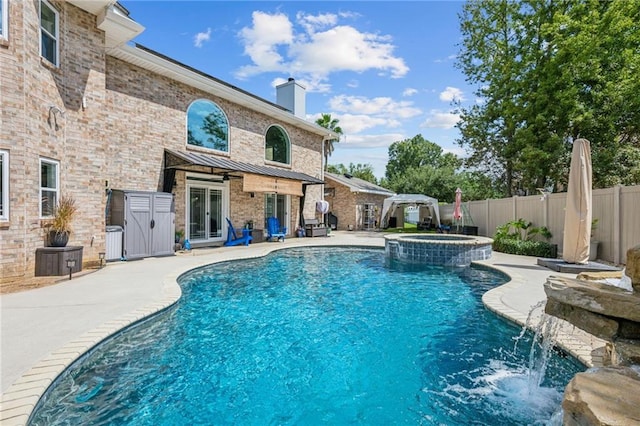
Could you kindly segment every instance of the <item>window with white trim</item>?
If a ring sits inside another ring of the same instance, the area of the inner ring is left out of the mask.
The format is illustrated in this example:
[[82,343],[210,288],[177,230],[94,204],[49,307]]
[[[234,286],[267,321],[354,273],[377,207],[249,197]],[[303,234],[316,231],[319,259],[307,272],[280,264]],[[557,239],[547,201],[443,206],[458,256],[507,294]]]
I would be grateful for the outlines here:
[[52,217],[59,198],[59,164],[56,160],[40,159],[40,214],[41,218],[45,218]]
[[9,221],[9,152],[5,150],[0,150],[0,221]]
[[225,152],[229,152],[229,127],[228,120],[224,112],[218,105],[211,101],[204,99],[200,99],[193,102],[189,107],[187,111],[187,145],[198,146]]
[[290,164],[290,142],[285,130],[278,126],[274,125],[268,128],[265,137],[265,160],[286,164]]
[[40,0],[40,52],[41,56],[58,67],[58,59],[59,21],[59,16],[58,11],[45,0]]
[[8,4],[9,0],[0,0],[0,39],[8,39]]

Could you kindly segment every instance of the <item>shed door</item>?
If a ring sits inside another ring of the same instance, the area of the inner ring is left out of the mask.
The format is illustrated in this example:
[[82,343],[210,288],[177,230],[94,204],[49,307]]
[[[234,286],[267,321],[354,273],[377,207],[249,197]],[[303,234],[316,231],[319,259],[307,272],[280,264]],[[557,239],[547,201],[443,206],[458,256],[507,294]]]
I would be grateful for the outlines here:
[[125,225],[124,236],[125,240],[124,247],[124,258],[129,259],[144,257],[150,255],[150,241],[151,233],[150,231],[152,194],[139,193],[131,193],[125,195]]
[[170,194],[154,194],[153,203],[153,211],[151,235],[151,248],[150,255],[156,256],[161,255],[169,255],[173,254],[174,231],[172,210],[173,202],[173,196]]

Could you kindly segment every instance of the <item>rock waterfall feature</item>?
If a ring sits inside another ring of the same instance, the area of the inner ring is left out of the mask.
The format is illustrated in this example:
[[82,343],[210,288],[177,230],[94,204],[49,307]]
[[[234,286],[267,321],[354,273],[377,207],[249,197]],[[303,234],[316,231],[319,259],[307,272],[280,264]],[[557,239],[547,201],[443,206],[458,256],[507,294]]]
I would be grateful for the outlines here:
[[571,279],[552,276],[547,279],[544,289],[547,296],[546,313],[563,319],[591,334],[607,341],[608,356],[606,366],[593,368],[583,373],[577,374],[567,386],[562,407],[564,412],[563,425],[591,425],[640,424],[640,245],[628,250],[625,273],[631,280],[633,292],[610,284],[578,279]]

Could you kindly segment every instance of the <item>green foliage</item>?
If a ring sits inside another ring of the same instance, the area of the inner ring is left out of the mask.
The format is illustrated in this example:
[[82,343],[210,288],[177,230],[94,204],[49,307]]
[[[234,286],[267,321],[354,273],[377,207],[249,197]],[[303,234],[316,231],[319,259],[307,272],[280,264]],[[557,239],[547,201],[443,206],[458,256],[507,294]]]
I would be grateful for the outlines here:
[[327,170],[328,172],[336,174],[349,174],[360,179],[370,182],[377,185],[377,180],[374,174],[373,170],[373,166],[369,164],[356,164],[350,163],[348,168],[342,164],[332,165],[328,165]]
[[557,257],[557,246],[544,241],[524,241],[516,239],[504,239],[500,240],[494,240],[492,247],[494,251],[511,254],[528,256],[532,256],[548,258],[553,258]]
[[[555,258],[557,255],[557,246],[549,243],[548,241],[552,236],[551,232],[545,227],[534,227],[532,223],[521,218],[517,220],[508,222],[498,227],[494,237],[493,250],[506,253],[513,254],[530,256],[547,257]],[[544,238],[547,241],[541,241],[534,239],[538,237]]]
[[605,187],[620,183],[628,185],[640,183],[640,83],[637,77],[640,66],[638,51],[640,44],[640,0],[605,2],[593,0],[568,0],[561,2],[479,0],[465,3],[461,16],[462,42],[457,64],[471,84],[477,85],[476,95],[484,102],[460,110],[461,119],[459,144],[467,149],[466,166],[505,184],[501,189],[507,197],[521,191],[531,195],[540,187],[562,190],[566,185],[571,143],[578,136],[591,141],[594,187]]
[[520,218],[520,219],[508,222],[496,228],[496,233],[493,240],[507,240],[530,241],[534,240],[537,237],[541,237],[548,241],[553,237],[547,227],[534,227],[533,223]]
[[[322,127],[330,130],[339,135],[343,135],[343,131],[339,125],[339,119],[333,119],[330,114],[322,113],[320,118],[316,120],[316,124]],[[324,142],[324,148],[325,170],[329,169],[328,168],[328,159],[334,150],[334,143],[338,143],[340,139],[332,139]]]
[[404,173],[409,168],[419,168],[428,166],[438,168],[441,166],[451,166],[455,167],[459,166],[459,160],[452,154],[445,159],[442,148],[438,145],[423,138],[422,135],[416,135],[415,137],[401,141],[392,143],[389,148],[389,160],[386,167],[386,179],[392,181],[398,176]]
[[399,193],[408,193],[425,194],[436,198],[442,202],[454,202],[455,192],[458,187],[462,188],[464,200],[474,200],[492,198],[498,198],[500,194],[500,181],[478,171],[460,171],[462,160],[452,153],[444,153],[441,147],[434,143],[424,139],[420,134],[412,138],[393,143],[389,148],[389,161],[386,168],[386,176],[380,181],[380,185]]

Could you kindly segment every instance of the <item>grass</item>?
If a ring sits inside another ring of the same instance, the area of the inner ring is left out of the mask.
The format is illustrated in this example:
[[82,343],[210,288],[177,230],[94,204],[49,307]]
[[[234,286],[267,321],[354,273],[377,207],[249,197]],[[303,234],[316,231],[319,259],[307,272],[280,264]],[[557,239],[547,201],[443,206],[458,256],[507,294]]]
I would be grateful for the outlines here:
[[433,233],[436,231],[432,230],[417,230],[417,224],[405,223],[403,228],[388,228],[384,230],[383,231],[383,232],[390,233]]

